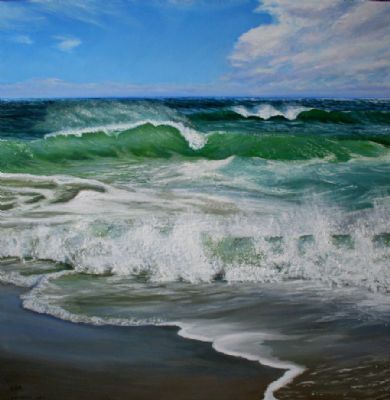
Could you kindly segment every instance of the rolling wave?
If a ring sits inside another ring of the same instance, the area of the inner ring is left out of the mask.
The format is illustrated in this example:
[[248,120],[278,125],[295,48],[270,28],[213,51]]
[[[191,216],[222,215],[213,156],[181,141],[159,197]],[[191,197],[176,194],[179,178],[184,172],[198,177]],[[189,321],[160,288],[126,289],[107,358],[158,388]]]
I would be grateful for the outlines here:
[[0,150],[0,171],[5,172],[21,172],[41,163],[59,164],[67,161],[78,160],[91,160],[106,157],[122,159],[138,157],[147,158],[167,158],[177,155],[190,158],[223,159],[233,156],[248,157],[256,157],[272,160],[309,160],[315,158],[328,159],[334,161],[346,161],[358,157],[378,157],[387,154],[390,143],[386,137],[376,136],[330,136],[296,135],[281,133],[252,135],[229,133],[218,133],[202,134],[179,123],[167,122],[144,121],[139,123],[124,125],[115,125],[78,130],[58,132],[47,136],[43,139],[29,141],[13,140],[2,140]]
[[45,135],[45,138],[48,138],[60,136],[77,136],[79,137],[85,134],[96,133],[104,133],[109,134],[132,130],[146,125],[150,125],[156,128],[162,126],[174,128],[181,134],[188,143],[189,147],[195,150],[202,148],[206,142],[206,138],[192,128],[186,126],[182,123],[174,121],[141,120],[136,122],[130,123],[112,124],[94,127],[90,127],[74,129],[70,129],[56,132]]

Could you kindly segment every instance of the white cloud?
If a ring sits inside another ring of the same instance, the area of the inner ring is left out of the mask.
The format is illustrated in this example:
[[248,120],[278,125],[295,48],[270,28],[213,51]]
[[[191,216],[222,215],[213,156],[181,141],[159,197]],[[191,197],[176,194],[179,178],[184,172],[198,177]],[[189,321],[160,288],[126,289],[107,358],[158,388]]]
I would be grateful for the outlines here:
[[[186,9],[221,10],[247,3],[252,0],[212,0],[214,1],[206,0],[148,0],[149,3],[158,7],[164,8],[169,7],[175,7],[180,8],[184,10]],[[132,0],[137,2],[142,4],[142,0]]]
[[104,2],[97,0],[70,0],[66,1],[62,0],[30,0],[30,3],[34,5],[37,12],[64,16],[68,18],[81,21],[86,23],[100,25],[100,16],[111,13],[114,8],[113,2]]
[[17,30],[22,28],[28,22],[33,24],[37,22],[42,22],[42,16],[33,13],[21,2],[8,2],[0,1],[0,30]]
[[389,94],[390,70],[390,4],[385,2],[329,0],[316,1],[308,0],[293,1],[289,0],[262,0],[255,11],[270,13],[274,19],[273,23],[259,26],[248,31],[239,38],[230,59],[235,71],[228,78],[245,84],[257,86],[259,94],[264,93],[319,92],[336,91],[366,91],[368,95],[370,90],[377,91],[381,88]]
[[66,36],[55,36],[54,39],[56,39],[58,42],[56,46],[59,50],[67,52],[69,52],[80,45],[82,43],[80,39],[74,37]]
[[83,22],[88,24],[92,24],[103,27],[106,16],[115,16],[118,18],[125,18],[125,13],[121,12],[127,0],[104,1],[100,0],[32,0],[8,1],[0,0],[0,30],[5,30],[26,29],[26,23],[41,24],[47,22],[48,16],[53,15]]
[[30,45],[34,43],[34,41],[27,35],[17,35],[12,38],[14,42],[22,44]]

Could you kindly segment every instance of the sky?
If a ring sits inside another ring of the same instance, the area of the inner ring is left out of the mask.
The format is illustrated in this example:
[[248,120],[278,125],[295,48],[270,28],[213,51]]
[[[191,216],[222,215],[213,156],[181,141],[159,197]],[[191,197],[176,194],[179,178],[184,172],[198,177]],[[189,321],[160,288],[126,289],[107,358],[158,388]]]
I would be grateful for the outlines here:
[[159,96],[240,96],[390,97],[390,2],[360,0],[104,0],[0,0],[0,98],[42,97]]

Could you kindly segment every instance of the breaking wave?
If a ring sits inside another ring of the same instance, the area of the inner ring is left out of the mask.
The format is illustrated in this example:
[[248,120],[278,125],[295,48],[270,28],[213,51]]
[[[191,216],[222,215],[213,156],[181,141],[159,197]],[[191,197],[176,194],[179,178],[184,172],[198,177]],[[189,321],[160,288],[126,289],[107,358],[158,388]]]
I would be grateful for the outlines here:
[[124,159],[133,157],[154,158],[168,158],[174,155],[194,158],[199,157],[213,160],[224,159],[231,156],[256,157],[272,160],[309,160],[315,158],[328,159],[334,161],[346,161],[356,157],[378,157],[387,154],[390,142],[383,136],[315,136],[280,133],[264,133],[255,135],[228,133],[215,133],[203,134],[181,124],[173,122],[143,121],[135,124],[125,125],[116,125],[59,132],[48,135],[44,138],[30,141],[12,140],[2,140],[0,150],[0,170],[4,172],[28,171],[32,167],[47,163],[58,164],[73,160],[88,160],[106,157]]
[[301,113],[310,109],[305,107],[299,106],[287,106],[281,109],[279,109],[269,104],[263,104],[249,110],[247,107],[241,106],[234,107],[233,109],[236,113],[241,115],[246,118],[251,117],[257,117],[264,120],[267,120],[273,117],[282,117],[288,120],[295,120]]
[[[15,227],[12,214],[1,223],[0,248],[0,258],[15,257],[22,259],[45,259],[72,266],[75,271],[93,274],[106,274],[143,276],[149,280],[158,282],[182,280],[193,283],[220,280],[230,282],[274,282],[293,279],[315,280],[338,286],[355,286],[382,292],[390,292],[390,280],[388,261],[390,256],[389,209],[385,206],[375,206],[371,211],[346,213],[333,208],[291,207],[271,215],[246,215],[242,213],[227,215],[199,213],[194,207],[191,212],[169,215],[168,210],[173,204],[167,203],[164,214],[155,211],[153,216],[148,215],[151,207],[164,206],[160,194],[146,196],[136,191],[119,190],[106,185],[100,187],[88,180],[64,181],[58,178],[55,186],[43,177],[34,184],[38,189],[53,193],[54,200],[35,204],[34,213],[29,216],[14,214],[19,222]],[[97,216],[103,206],[106,216]],[[56,192],[62,195],[62,201],[56,200]],[[174,202],[176,207],[180,207],[180,198]],[[83,213],[83,218],[76,218],[79,212]],[[17,186],[18,180],[14,178],[13,183]]]

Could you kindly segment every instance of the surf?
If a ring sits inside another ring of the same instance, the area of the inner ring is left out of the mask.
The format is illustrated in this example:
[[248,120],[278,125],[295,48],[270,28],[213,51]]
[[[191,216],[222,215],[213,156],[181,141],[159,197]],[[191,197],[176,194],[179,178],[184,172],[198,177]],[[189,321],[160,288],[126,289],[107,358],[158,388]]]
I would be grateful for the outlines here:
[[276,398],[280,388],[295,387],[296,380],[329,382],[349,376],[344,362],[366,347],[378,358],[383,352],[385,334],[373,344],[365,327],[388,321],[387,306],[390,291],[388,262],[390,255],[389,119],[390,106],[387,101],[316,99],[299,100],[246,98],[188,99],[95,99],[1,102],[0,138],[0,281],[29,288],[22,298],[24,308],[77,323],[127,326],[140,325],[175,326],[181,336],[206,341],[218,351],[280,369],[280,377],[267,388],[265,399]]
[[27,172],[30,168],[47,167],[51,164],[59,164],[74,161],[86,161],[108,158],[125,159],[142,159],[155,158],[168,159],[174,156],[179,156],[191,159],[202,158],[212,160],[221,160],[233,156],[290,161],[317,159],[329,159],[338,162],[347,161],[357,157],[381,157],[388,153],[389,142],[385,137],[377,136],[364,137],[358,136],[313,136],[305,134],[274,133],[242,134],[219,132],[203,134],[173,122],[161,122],[150,121],[127,125],[119,125],[105,127],[87,128],[74,131],[57,132],[46,136],[45,138],[28,141],[14,140],[2,140],[0,148],[0,172]]

